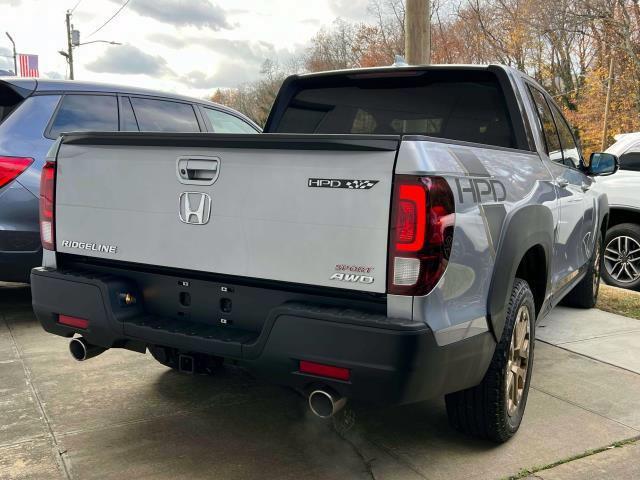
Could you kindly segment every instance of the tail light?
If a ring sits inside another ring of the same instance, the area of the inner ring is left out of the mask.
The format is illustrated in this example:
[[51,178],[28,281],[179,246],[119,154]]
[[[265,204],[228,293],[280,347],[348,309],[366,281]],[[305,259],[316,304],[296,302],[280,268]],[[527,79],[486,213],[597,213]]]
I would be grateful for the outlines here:
[[452,244],[455,216],[455,206],[453,194],[446,180],[440,177],[420,177],[405,175],[397,175],[394,187],[389,239],[388,286],[388,293],[400,295],[424,295],[433,289],[442,276],[447,265]]
[[0,188],[12,181],[25,171],[34,161],[32,158],[18,157],[12,157],[0,156]]
[[49,250],[55,250],[54,208],[55,206],[55,184],[56,166],[55,162],[46,162],[41,174],[40,193],[40,224],[41,240],[43,248]]

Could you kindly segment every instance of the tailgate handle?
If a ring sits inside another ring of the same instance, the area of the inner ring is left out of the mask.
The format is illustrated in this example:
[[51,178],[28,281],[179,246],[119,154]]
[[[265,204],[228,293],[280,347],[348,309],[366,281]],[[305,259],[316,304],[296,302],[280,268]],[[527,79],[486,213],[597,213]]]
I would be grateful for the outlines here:
[[177,173],[179,181],[184,184],[205,185],[211,185],[216,181],[218,176],[220,162],[218,157],[204,157],[198,156],[196,157],[179,157],[177,160]]

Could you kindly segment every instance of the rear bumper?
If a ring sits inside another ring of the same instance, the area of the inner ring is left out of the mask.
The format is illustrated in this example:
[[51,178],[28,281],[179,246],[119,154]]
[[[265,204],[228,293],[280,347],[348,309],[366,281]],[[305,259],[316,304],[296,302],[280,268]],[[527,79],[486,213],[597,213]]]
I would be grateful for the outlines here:
[[38,211],[38,199],[17,181],[14,181],[0,190],[0,281],[28,282],[31,269],[42,264],[42,251],[40,241]]
[[30,273],[33,268],[42,265],[42,250],[34,252],[0,252],[0,281],[26,283],[30,282]]
[[[38,268],[33,270],[31,279],[34,310],[45,331],[70,338],[75,332],[83,335],[90,343],[104,347],[122,347],[142,351],[146,345],[161,345],[179,349],[184,352],[208,354],[233,360],[268,381],[305,390],[321,385],[331,387],[345,397],[381,404],[397,404],[414,402],[473,386],[481,381],[496,346],[489,332],[442,348],[436,345],[432,331],[423,324],[404,323],[391,326],[384,316],[337,307],[298,301],[284,303],[267,311],[261,331],[253,332],[149,315],[141,301],[133,306],[126,306],[119,296],[124,290],[142,298],[142,294],[130,280],[106,275],[86,275]],[[297,369],[300,359],[349,368],[351,372],[350,381],[332,380],[301,373]],[[86,331],[58,324],[58,313],[88,319],[90,323]]]

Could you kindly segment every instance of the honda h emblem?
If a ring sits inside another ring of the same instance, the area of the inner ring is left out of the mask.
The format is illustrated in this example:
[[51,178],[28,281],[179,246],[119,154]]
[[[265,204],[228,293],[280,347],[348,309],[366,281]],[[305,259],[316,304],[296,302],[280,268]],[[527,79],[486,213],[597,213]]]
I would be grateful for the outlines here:
[[183,192],[179,198],[179,217],[182,222],[195,225],[203,225],[208,223],[211,215],[211,198],[208,194],[199,192]]

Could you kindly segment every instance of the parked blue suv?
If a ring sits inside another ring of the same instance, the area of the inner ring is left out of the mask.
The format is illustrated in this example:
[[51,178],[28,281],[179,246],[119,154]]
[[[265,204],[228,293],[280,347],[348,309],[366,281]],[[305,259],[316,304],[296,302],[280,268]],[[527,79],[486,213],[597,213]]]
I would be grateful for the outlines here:
[[223,133],[255,133],[261,131],[257,125],[237,111],[207,101],[149,90],[96,83],[3,77],[0,80],[0,281],[28,282],[31,268],[41,265],[42,253],[39,231],[39,196],[40,174],[47,151],[61,132],[82,131],[212,132]]

